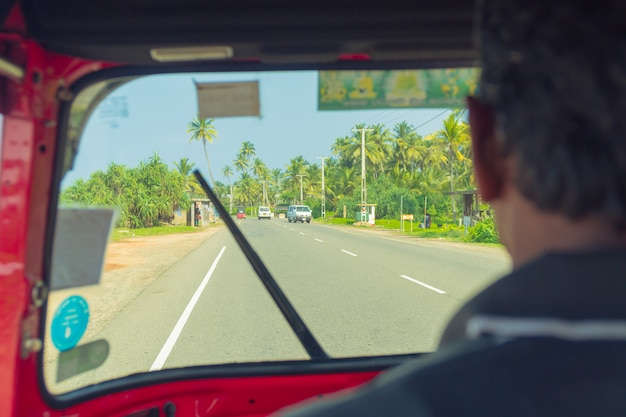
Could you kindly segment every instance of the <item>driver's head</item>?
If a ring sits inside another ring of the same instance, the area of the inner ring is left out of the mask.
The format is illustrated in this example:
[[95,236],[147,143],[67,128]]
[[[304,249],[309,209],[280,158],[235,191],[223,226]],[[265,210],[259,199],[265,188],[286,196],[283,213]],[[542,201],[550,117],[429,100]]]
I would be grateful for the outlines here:
[[[479,0],[477,40],[481,55],[482,73],[477,101],[469,101],[473,136],[490,135],[489,124],[498,147],[481,151],[480,138],[475,146],[478,175],[483,163],[487,163],[486,175],[494,173],[489,160],[504,155],[514,162],[511,180],[522,196],[542,211],[562,215],[573,221],[592,217],[600,220],[615,230],[626,230],[626,2],[621,0],[554,1],[545,0]],[[498,184],[493,189],[487,184],[487,199],[497,198]]]

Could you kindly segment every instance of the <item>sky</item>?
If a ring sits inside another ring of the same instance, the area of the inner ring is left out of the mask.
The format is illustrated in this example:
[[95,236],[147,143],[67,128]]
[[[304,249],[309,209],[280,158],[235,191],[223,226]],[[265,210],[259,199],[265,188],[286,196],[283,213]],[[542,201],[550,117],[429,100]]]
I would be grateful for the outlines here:
[[424,109],[391,109],[318,111],[318,74],[314,71],[293,72],[263,72],[169,75],[150,76],[127,84],[112,93],[92,115],[85,129],[73,170],[66,174],[62,186],[66,187],[79,178],[87,179],[92,172],[105,169],[112,161],[132,167],[156,153],[173,168],[173,162],[186,157],[207,177],[206,161],[200,141],[189,143],[190,135],[187,131],[187,125],[197,113],[197,96],[194,82],[260,81],[260,117],[232,117],[215,119],[214,125],[218,132],[219,140],[207,145],[212,171],[216,180],[227,183],[221,172],[225,165],[232,166],[243,141],[254,143],[257,157],[262,159],[268,167],[284,169],[291,159],[299,155],[311,163],[322,164],[318,156],[331,156],[331,147],[337,138],[352,134],[351,129],[358,123],[374,124],[383,123],[391,130],[395,124],[405,120],[417,128],[416,132],[424,136],[441,128],[443,119],[449,114],[446,108]]

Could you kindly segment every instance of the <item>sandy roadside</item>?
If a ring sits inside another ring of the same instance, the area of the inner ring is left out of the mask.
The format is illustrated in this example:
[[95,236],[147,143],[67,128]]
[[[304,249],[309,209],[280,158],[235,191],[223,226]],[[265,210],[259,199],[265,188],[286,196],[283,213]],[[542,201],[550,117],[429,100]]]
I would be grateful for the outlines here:
[[[137,237],[110,243],[107,250],[104,271],[100,284],[78,288],[54,291],[50,293],[48,301],[48,310],[46,328],[49,329],[55,312],[62,301],[72,295],[79,295],[85,298],[89,304],[90,314],[89,325],[82,340],[91,339],[121,310],[134,299],[151,283],[160,275],[175,263],[225,226],[216,226],[198,232],[146,237]],[[46,362],[52,360],[55,349],[46,349]],[[51,347],[50,332],[46,332],[46,345]]]

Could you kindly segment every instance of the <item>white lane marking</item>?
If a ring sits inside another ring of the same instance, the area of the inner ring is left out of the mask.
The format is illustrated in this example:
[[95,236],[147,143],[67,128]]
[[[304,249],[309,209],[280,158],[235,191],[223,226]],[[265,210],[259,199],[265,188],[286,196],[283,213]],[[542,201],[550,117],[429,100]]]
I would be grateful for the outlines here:
[[208,282],[227,246],[224,246],[214,261],[209,270],[196,290],[183,312],[161,350],[150,368],[150,371],[154,371],[161,370],[164,364],[172,350],[186,323],[190,315]]
[[324,241],[317,238],[314,239],[319,242],[324,243]]
[[305,233],[301,232],[298,233],[301,235],[307,235]]
[[420,243],[416,243],[416,245],[426,247],[433,247],[430,245],[428,245]]
[[401,275],[402,278],[406,279],[424,287],[436,292],[440,294],[446,294],[446,292],[417,280],[412,278],[405,275]]
[[294,231],[294,229],[293,228],[289,228],[289,230]]
[[354,257],[359,256],[355,254],[345,250],[341,249],[341,251],[345,253]]

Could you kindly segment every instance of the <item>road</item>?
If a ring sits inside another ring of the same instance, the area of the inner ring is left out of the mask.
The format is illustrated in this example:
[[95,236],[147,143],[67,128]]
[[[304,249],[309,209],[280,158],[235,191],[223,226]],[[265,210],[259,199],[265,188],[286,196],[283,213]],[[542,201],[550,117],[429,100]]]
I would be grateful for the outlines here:
[[[334,357],[344,357],[432,351],[448,319],[464,301],[510,269],[510,262],[504,252],[489,248],[412,239],[355,228],[338,228],[315,224],[288,223],[285,219],[260,220],[248,219],[239,223],[242,230],[319,342],[328,354]],[[102,366],[53,385],[53,392],[61,392],[89,384],[138,372],[185,366],[238,362],[307,359],[309,358],[227,230],[222,230],[211,237],[161,275],[90,340],[105,339],[110,345],[109,356]]]

